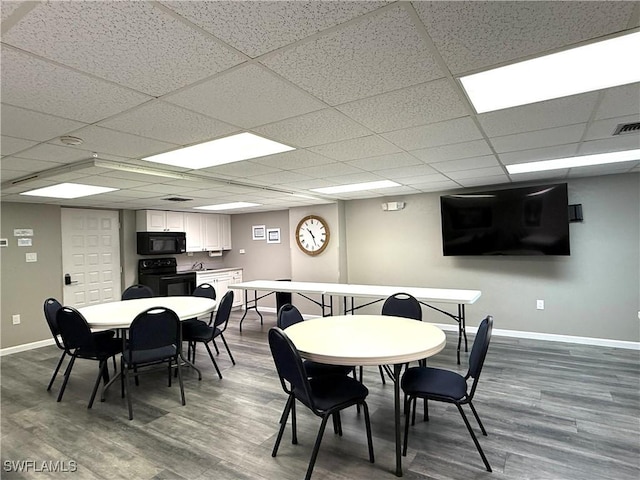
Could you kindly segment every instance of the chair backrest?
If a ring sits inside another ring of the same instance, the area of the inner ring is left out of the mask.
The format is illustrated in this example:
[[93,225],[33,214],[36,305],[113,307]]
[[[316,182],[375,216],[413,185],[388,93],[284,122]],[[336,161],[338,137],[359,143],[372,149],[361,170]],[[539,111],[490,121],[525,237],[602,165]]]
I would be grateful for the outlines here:
[[233,304],[234,294],[233,290],[228,290],[222,298],[218,306],[214,323],[214,327],[218,327],[222,331],[226,330],[227,323],[229,319]]
[[469,369],[466,378],[472,377],[474,381],[468,396],[472,398],[485,360],[492,334],[493,319],[491,316],[487,316],[479,325],[474,341],[469,357]]
[[154,296],[153,290],[148,286],[137,284],[135,284],[130,286],[123,291],[121,299],[126,300],[142,298],[150,298]]
[[296,307],[289,303],[283,305],[279,310],[277,316],[277,326],[281,329],[285,329],[292,325],[303,321],[302,315]]
[[[268,337],[269,344],[272,355],[281,383],[283,390],[287,393],[293,391],[296,397],[306,405],[315,411],[315,407],[313,403],[313,399],[310,394],[310,388],[305,370],[300,356],[295,346],[283,330],[277,327],[273,327],[269,330]],[[291,390],[287,386],[287,381],[290,386]]]
[[136,316],[130,326],[128,343],[129,361],[131,361],[132,353],[136,351],[157,349],[162,347],[171,346],[175,346],[178,353],[181,347],[181,326],[179,318],[173,310],[162,307],[152,307]]
[[64,346],[60,342],[58,336],[60,332],[58,327],[57,320],[57,315],[58,311],[63,307],[55,298],[47,298],[44,303],[44,315],[53,337],[55,341],[58,348],[64,349]]
[[215,288],[211,285],[207,283],[202,284],[197,286],[193,292],[193,296],[208,298],[216,300],[216,293]]
[[83,347],[95,350],[94,339],[92,335],[91,330],[86,320],[79,311],[72,307],[64,306],[58,310],[56,317],[57,324],[64,348],[70,352],[80,347]]
[[420,304],[416,298],[409,294],[405,293],[397,293],[387,298],[384,303],[382,309],[382,315],[396,316],[413,319],[421,321],[422,319],[422,309]]

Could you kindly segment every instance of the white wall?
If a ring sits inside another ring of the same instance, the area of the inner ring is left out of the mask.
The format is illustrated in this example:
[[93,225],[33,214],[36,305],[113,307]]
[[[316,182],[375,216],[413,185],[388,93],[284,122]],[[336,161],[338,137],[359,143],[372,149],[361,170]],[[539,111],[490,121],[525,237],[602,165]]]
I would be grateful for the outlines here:
[[[381,199],[359,200],[346,202],[347,256],[350,283],[401,285],[473,289],[482,290],[481,300],[467,308],[468,325],[476,325],[485,314],[492,314],[495,318],[495,328],[630,341],[640,341],[640,323],[637,316],[640,306],[640,175],[627,174],[569,180],[569,203],[583,204],[584,222],[571,224],[571,257],[443,257],[442,251],[439,198],[442,192],[390,198],[406,201],[406,209],[394,212],[381,211]],[[425,310],[427,320],[439,323],[453,323],[443,315]],[[536,299],[545,300],[545,310],[536,310]]]

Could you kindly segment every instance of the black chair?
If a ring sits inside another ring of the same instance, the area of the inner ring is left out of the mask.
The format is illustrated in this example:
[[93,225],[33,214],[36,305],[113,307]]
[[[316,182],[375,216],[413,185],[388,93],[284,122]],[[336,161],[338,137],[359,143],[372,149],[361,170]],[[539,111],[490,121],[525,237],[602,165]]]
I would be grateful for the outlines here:
[[[47,388],[49,392],[51,388],[67,353],[64,346],[59,339],[60,334],[57,323],[57,313],[63,307],[55,298],[48,298],[44,303],[44,315],[57,347],[62,350],[62,354],[53,373]],[[92,335],[97,339],[104,339],[113,338],[116,332],[109,330],[105,331],[93,332]],[[114,369],[116,368],[115,363],[115,356],[114,359]]]
[[186,405],[181,369],[181,327],[179,318],[174,311],[163,307],[153,307],[136,316],[129,329],[129,336],[127,346],[121,356],[121,367],[124,379],[122,383],[122,395],[124,396],[126,390],[129,414],[129,420],[133,420],[132,397],[129,378],[132,370],[134,376],[144,373],[147,367],[168,363],[168,386],[171,387],[171,369],[174,364],[177,368],[177,374],[179,381],[182,405]]
[[[472,402],[491,339],[493,320],[489,315],[479,325],[469,358],[469,368],[467,374],[463,376],[453,371],[427,367],[417,367],[409,368],[402,377],[401,386],[405,394],[405,430],[403,455],[406,455],[408,438],[411,399],[419,398],[455,404],[460,413],[487,470],[491,472],[491,467],[463,410],[462,405],[468,404],[481,429],[483,436],[487,434]],[[469,378],[473,379],[470,389],[467,384]],[[425,410],[425,422],[429,419]]]
[[126,300],[142,298],[149,298],[154,297],[154,292],[150,287],[143,285],[135,284],[128,287],[123,291],[121,299]]
[[[418,300],[410,294],[404,293],[397,293],[388,297],[383,304],[381,312],[382,315],[394,316],[412,319],[420,321],[422,320],[422,309]],[[388,365],[379,366],[379,369],[382,383],[385,384],[384,372],[386,372],[390,379],[394,381],[393,371],[391,369]]]
[[[276,312],[280,311],[281,307],[286,304],[292,304],[292,292],[275,292],[276,300]],[[287,278],[288,279],[277,279],[277,281],[289,282],[292,280]]]
[[[211,326],[214,317],[214,313],[212,310],[208,322],[195,318],[189,319],[182,321],[183,338],[190,328],[191,329],[203,326]],[[216,301],[216,292],[214,287],[208,283],[204,283],[197,286],[192,295],[197,297],[208,298]],[[191,355],[191,344],[189,344],[187,355],[189,359]],[[217,347],[214,342],[214,344],[217,353],[219,353]],[[194,346],[194,350],[193,355],[195,355],[195,343]]]
[[296,445],[297,441],[295,414],[295,400],[301,402],[322,419],[306,474],[305,480],[310,480],[328,419],[334,414],[334,421],[340,411],[354,405],[361,405],[364,411],[364,415],[369,453],[369,462],[374,463],[374,456],[368,407],[366,401],[368,390],[365,386],[353,378],[343,375],[308,378],[298,351],[282,329],[275,327],[269,330],[268,338],[270,347],[283,390],[287,393],[289,397],[280,420],[280,429],[271,455],[275,458],[286,426],[289,413],[293,411],[292,426],[292,443]]
[[183,340],[189,342],[189,351],[192,355],[191,362],[195,363],[195,345],[197,342],[204,343],[207,350],[220,379],[222,376],[209,346],[209,342],[213,342],[217,353],[219,353],[216,345],[214,339],[218,337],[222,339],[233,365],[235,365],[235,361],[231,353],[223,333],[226,330],[232,307],[234,294],[233,290],[229,290],[221,300],[215,315],[215,319],[212,325],[202,324],[198,324],[189,328],[183,329]]
[[77,358],[99,361],[99,370],[89,402],[88,408],[92,407],[101,378],[103,378],[105,386],[109,380],[109,376],[107,364],[108,359],[122,352],[122,340],[108,335],[97,335],[93,334],[85,318],[75,309],[71,307],[62,307],[57,311],[56,320],[65,353],[71,357],[64,374],[64,380],[56,401],[61,401],[74,364]]
[[[315,377],[327,375],[349,375],[355,367],[347,366],[323,364],[309,360],[303,360],[303,365],[308,377]],[[278,310],[277,319],[277,327],[284,330],[290,326],[304,320],[299,310],[294,306],[289,303],[284,305]]]

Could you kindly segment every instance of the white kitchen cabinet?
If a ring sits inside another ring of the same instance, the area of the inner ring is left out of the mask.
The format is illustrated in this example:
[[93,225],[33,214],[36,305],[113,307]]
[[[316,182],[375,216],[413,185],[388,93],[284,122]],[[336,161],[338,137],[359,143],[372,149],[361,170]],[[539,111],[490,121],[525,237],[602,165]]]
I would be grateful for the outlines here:
[[185,213],[184,217],[186,237],[186,252],[200,252],[205,250],[204,246],[203,223],[203,215],[199,213]]
[[221,240],[221,245],[223,250],[232,250],[231,233],[231,215],[220,214],[219,216]]
[[136,231],[159,232],[165,231],[172,232],[185,232],[184,217],[185,213],[181,212],[155,210],[138,210],[136,213]]
[[[219,302],[229,289],[229,285],[242,282],[242,269],[224,269],[222,270],[213,270],[198,272],[196,272],[196,280],[197,284],[208,283],[213,286],[216,292],[216,300]],[[243,304],[242,292],[234,291],[234,298],[233,307],[242,306]]]
[[216,214],[202,214],[203,220],[204,248],[205,251],[217,251],[222,250],[221,234],[220,227],[220,215]]

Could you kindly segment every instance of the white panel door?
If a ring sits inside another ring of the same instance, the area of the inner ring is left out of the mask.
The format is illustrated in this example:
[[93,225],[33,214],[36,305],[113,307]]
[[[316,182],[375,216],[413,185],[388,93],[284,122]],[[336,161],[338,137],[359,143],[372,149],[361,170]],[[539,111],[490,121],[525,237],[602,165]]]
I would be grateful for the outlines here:
[[71,283],[63,286],[63,304],[78,308],[89,305],[121,299],[120,268],[119,220],[117,211],[61,208],[62,226],[62,254],[63,276],[68,275]]

